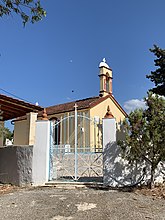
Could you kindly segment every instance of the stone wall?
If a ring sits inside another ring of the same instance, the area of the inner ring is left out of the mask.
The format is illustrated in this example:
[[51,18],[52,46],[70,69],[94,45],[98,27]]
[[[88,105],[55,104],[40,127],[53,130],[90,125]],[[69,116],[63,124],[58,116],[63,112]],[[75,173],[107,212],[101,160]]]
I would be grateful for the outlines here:
[[6,146],[8,147],[4,147],[0,148],[0,182],[4,183],[8,183],[20,186],[31,184],[32,180],[32,164],[33,150],[33,146]]

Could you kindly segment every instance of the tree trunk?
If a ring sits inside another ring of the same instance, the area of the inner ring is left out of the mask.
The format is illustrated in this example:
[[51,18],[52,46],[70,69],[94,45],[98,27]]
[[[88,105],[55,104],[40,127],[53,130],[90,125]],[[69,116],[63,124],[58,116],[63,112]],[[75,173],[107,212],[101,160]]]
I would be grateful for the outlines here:
[[151,172],[150,185],[150,189],[153,189],[154,187],[154,176],[155,170],[153,164],[151,166]]

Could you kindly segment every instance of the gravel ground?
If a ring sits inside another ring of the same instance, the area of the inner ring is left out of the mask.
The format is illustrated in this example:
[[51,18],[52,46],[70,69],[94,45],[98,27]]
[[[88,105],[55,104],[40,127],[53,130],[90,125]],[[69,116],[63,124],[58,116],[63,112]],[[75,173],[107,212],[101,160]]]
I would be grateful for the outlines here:
[[131,219],[138,220],[152,219],[157,220],[165,220],[165,200],[158,198],[154,198],[150,196],[141,195],[137,193],[131,192],[121,192],[113,190],[105,190],[85,188],[72,188],[70,189],[66,188],[44,187],[36,188],[15,189],[11,192],[2,194],[0,194],[0,219],[9,220],[79,220],[105,220],[109,219],[114,220],[133,220]]

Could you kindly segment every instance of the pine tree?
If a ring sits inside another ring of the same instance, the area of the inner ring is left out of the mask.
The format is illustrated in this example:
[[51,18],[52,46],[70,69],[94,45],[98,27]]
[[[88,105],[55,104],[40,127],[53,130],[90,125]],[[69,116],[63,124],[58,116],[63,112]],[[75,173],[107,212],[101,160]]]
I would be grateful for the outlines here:
[[123,155],[129,162],[133,164],[134,162],[141,163],[145,161],[149,164],[151,173],[150,184],[151,189],[154,185],[154,179],[155,171],[159,163],[165,161],[165,99],[156,95],[152,93],[148,93],[148,97],[145,100],[146,106],[146,110],[140,109],[130,113],[128,120],[124,122],[124,126],[126,134],[126,138],[124,141],[120,141],[119,144],[123,151]]
[[147,98],[145,98],[146,104],[148,108],[144,111],[144,115],[146,122],[146,132],[148,140],[148,144],[146,147],[146,152],[151,164],[151,188],[153,187],[154,183],[154,176],[155,170],[160,162],[161,162],[165,161],[165,100],[157,95],[154,95],[150,92]]
[[155,86],[151,91],[157,94],[165,96],[165,51],[164,49],[160,49],[158,46],[154,45],[154,49],[150,49],[150,51],[158,58],[154,60],[156,68],[157,66],[158,68],[156,70],[151,72],[151,74],[146,76],[148,78],[153,82],[154,82]]

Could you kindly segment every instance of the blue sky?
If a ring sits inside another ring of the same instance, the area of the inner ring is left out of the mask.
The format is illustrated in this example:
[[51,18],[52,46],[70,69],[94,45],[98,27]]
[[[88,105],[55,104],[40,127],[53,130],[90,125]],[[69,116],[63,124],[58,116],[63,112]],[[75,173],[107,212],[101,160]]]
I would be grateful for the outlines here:
[[146,94],[147,90],[154,85],[144,76],[154,69],[154,55],[148,50],[155,44],[162,48],[165,48],[165,15],[164,11],[165,5],[165,0],[140,0],[136,1],[128,0],[70,0],[41,0],[42,5],[44,6],[47,12],[47,17],[40,22],[33,24],[27,24],[24,29],[20,18],[16,16],[10,17],[4,17],[0,19],[0,63],[1,83],[0,87],[32,103],[38,102],[42,106],[47,106],[93,96],[99,95],[99,70],[98,66],[100,61],[105,57],[109,65],[113,71],[113,93],[115,97],[121,105],[126,107],[128,112],[135,104],[141,105],[140,101]]

